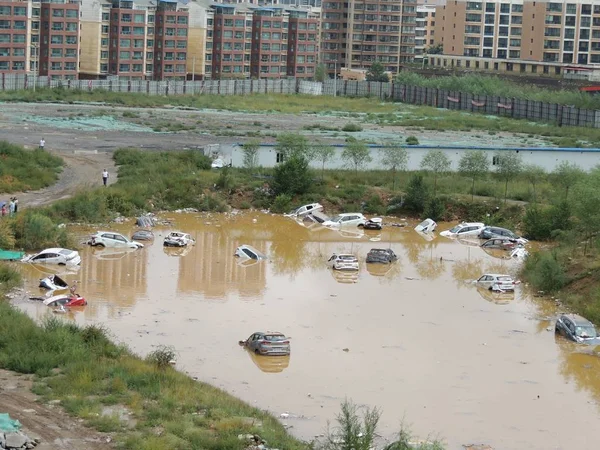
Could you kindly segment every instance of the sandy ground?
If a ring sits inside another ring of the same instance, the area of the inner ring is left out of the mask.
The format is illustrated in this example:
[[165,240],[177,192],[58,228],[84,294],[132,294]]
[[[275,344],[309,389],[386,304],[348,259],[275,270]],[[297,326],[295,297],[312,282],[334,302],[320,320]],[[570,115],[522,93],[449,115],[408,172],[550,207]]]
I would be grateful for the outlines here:
[[17,374],[0,369],[0,412],[9,413],[12,419],[18,419],[23,426],[22,431],[31,438],[41,438],[41,443],[35,449],[42,450],[54,450],[58,448],[65,450],[77,450],[86,449],[93,450],[111,448],[109,435],[96,432],[81,425],[79,421],[68,416],[60,407],[53,405],[45,405],[39,402],[39,398],[31,392],[33,376]]

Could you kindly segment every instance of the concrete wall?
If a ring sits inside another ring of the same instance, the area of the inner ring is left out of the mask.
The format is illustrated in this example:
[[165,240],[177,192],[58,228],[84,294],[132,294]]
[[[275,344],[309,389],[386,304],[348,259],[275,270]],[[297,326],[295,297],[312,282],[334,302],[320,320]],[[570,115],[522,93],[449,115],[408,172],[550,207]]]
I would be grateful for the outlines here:
[[[553,171],[560,163],[567,161],[576,164],[586,171],[600,164],[600,149],[577,149],[523,148],[521,149],[487,149],[491,163],[494,155],[509,152],[518,153],[525,164],[535,164],[541,166],[548,172]],[[240,144],[221,144],[218,154],[227,163],[231,162],[234,167],[243,167],[243,152]],[[419,170],[421,161],[425,154],[435,147],[425,146],[406,147],[409,154],[408,170]],[[277,165],[277,153],[273,145],[263,144],[259,150],[258,165],[265,167],[273,167]],[[459,160],[465,152],[472,151],[476,148],[438,148],[445,153],[452,162],[452,170],[457,170]],[[365,168],[370,169],[388,169],[381,162],[382,157],[381,146],[372,146],[370,149],[372,160]],[[336,154],[325,166],[326,169],[341,169],[348,168],[341,156],[344,146],[335,146]],[[315,168],[321,168],[321,162],[313,161],[310,165]],[[492,172],[495,166],[490,165]]]

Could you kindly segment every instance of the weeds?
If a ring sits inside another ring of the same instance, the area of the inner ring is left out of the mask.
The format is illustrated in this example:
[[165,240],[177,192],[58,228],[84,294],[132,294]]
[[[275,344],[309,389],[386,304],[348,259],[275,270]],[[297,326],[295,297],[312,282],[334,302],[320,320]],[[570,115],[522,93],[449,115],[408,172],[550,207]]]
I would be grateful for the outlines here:
[[176,357],[176,353],[174,348],[170,346],[161,346],[147,356],[147,361],[155,365],[159,370],[165,370],[174,361]]
[[363,128],[360,124],[352,123],[348,123],[343,126],[342,131],[347,132],[359,132],[363,130]]

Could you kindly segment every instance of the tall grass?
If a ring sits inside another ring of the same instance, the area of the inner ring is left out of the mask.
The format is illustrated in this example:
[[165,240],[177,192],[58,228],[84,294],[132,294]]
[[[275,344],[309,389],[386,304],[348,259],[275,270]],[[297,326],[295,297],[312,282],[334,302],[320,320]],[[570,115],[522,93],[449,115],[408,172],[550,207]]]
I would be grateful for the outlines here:
[[107,104],[141,108],[158,107],[168,105],[172,106],[235,111],[253,111],[287,113],[294,114],[305,112],[313,113],[329,111],[337,111],[361,113],[366,112],[391,112],[396,109],[393,103],[383,103],[377,99],[371,98],[351,98],[322,96],[274,94],[228,95],[188,95],[152,96],[140,93],[130,93],[112,92],[101,90],[88,91],[54,88],[50,89],[7,91],[0,92],[0,101],[21,102],[53,102],[57,101],[80,102],[101,102]]
[[9,193],[27,190],[36,190],[50,185],[56,181],[62,169],[63,163],[62,159],[53,155],[46,151],[38,149],[32,150],[26,150],[20,146],[11,144],[5,141],[0,141],[0,193]]
[[[164,448],[240,449],[239,434],[257,433],[273,447],[295,450],[309,447],[287,434],[282,425],[270,415],[254,408],[218,389],[206,384],[196,382],[171,367],[159,367],[132,354],[125,348],[112,343],[103,329],[93,326],[82,328],[53,317],[38,325],[26,315],[5,302],[0,302],[0,367],[18,372],[36,374],[40,378],[35,390],[47,400],[58,399],[70,414],[83,418],[87,425],[102,431],[113,431],[120,448],[140,450]],[[128,411],[137,422],[135,430],[127,431],[127,424],[114,415],[102,416],[101,412],[108,405],[115,405]],[[59,369],[60,375],[53,375],[53,369]],[[155,427],[159,427],[164,431],[158,434]],[[255,418],[255,426],[247,417]]]
[[458,91],[481,95],[492,95],[517,98],[568,105],[589,109],[600,109],[600,98],[575,90],[551,90],[528,84],[526,80],[519,83],[514,82],[494,76],[487,76],[475,74],[470,74],[459,76],[426,77],[412,72],[404,71],[397,74],[396,81],[402,84],[424,87],[435,88],[452,91]]

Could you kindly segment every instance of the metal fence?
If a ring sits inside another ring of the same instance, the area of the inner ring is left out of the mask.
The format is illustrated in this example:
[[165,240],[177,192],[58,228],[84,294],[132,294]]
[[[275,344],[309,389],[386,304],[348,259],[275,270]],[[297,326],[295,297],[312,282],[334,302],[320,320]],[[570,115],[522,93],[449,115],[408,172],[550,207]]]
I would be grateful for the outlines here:
[[313,82],[296,79],[266,80],[218,80],[184,81],[60,80],[53,80],[48,77],[35,77],[27,75],[0,74],[0,90],[5,91],[40,88],[57,87],[90,91],[101,89],[112,92],[142,93],[148,95],[180,95],[189,94],[238,95],[267,93],[325,95],[333,95],[349,97],[362,97],[373,96],[385,100],[457,110],[536,121],[545,121],[554,123],[560,126],[579,126],[600,128],[600,111],[583,109],[574,106],[499,96],[477,95],[461,92],[392,83],[357,81],[327,80],[323,83]]

